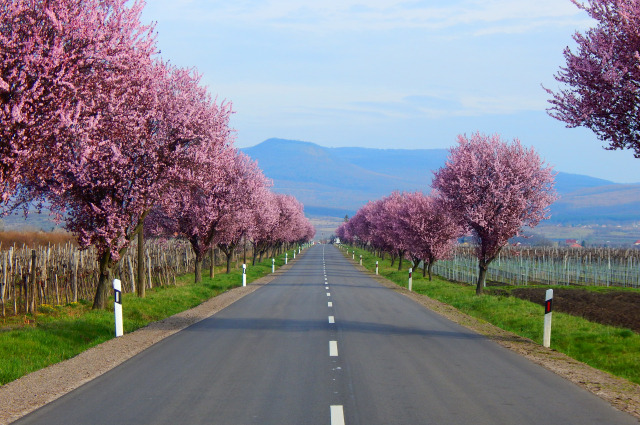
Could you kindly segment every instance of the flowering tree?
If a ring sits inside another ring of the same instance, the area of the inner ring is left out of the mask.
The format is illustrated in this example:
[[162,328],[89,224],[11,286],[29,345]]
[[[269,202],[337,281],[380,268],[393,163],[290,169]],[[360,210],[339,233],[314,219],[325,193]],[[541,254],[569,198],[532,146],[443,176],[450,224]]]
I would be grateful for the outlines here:
[[594,19],[598,21],[598,25],[583,34],[577,32],[573,37],[579,47],[576,54],[567,47],[564,52],[566,67],[561,69],[555,77],[558,81],[570,87],[555,93],[546,89],[554,97],[549,102],[554,106],[547,111],[551,116],[566,123],[568,127],[584,126],[595,132],[599,139],[608,143],[607,149],[632,149],[636,158],[640,157],[640,2],[625,0],[589,0],[587,6],[572,0],[579,8],[584,10]]
[[428,272],[429,280],[432,280],[432,267],[437,260],[449,258],[453,251],[457,238],[463,235],[463,230],[459,223],[452,216],[441,201],[435,196],[426,196],[420,192],[404,194],[406,199],[398,215],[397,221],[407,245],[409,254],[416,267],[420,261],[423,261],[423,277]]
[[487,268],[510,238],[521,235],[521,228],[525,226],[534,227],[542,220],[547,218],[549,207],[557,198],[553,185],[555,176],[551,168],[544,163],[533,149],[525,149],[517,138],[511,143],[501,140],[499,135],[486,136],[478,132],[468,138],[462,135],[458,136],[458,146],[450,149],[450,154],[444,167],[434,173],[433,188],[440,192],[444,208],[451,212],[462,227],[471,230],[477,244],[476,253],[479,260],[479,274],[476,293],[481,294],[483,290]]
[[43,185],[54,170],[65,169],[68,150],[87,138],[86,131],[93,131],[97,122],[101,121],[102,104],[96,104],[95,94],[108,92],[113,95],[123,79],[134,75],[147,66],[156,49],[151,27],[141,25],[139,19],[143,3],[137,1],[129,8],[125,7],[126,0],[63,0],[51,1],[29,0],[4,1],[0,11],[0,193],[3,202],[7,203],[17,187],[30,180]]
[[279,215],[279,209],[274,194],[264,188],[261,195],[256,197],[258,202],[256,206],[251,212],[251,224],[249,228],[248,236],[251,241],[253,249],[253,259],[252,263],[254,266],[258,255],[260,263],[263,256],[267,251],[271,244],[270,236],[278,223]]
[[191,165],[193,156],[190,152],[201,146],[223,143],[227,135],[229,108],[219,106],[212,102],[205,89],[199,86],[199,77],[185,70],[169,68],[159,63],[152,65],[147,63],[148,67],[137,70],[135,77],[120,75],[104,92],[96,89],[91,100],[96,108],[96,116],[81,142],[69,145],[64,159],[65,169],[55,170],[52,177],[41,185],[32,184],[32,190],[46,196],[51,203],[52,210],[61,214],[66,212],[65,227],[76,235],[82,248],[94,244],[98,251],[101,272],[93,308],[104,308],[111,270],[126,251],[132,239],[142,228],[145,217],[171,184],[175,176]]
[[190,242],[195,254],[195,283],[202,281],[202,263],[206,254],[212,246],[217,231],[232,198],[231,194],[236,178],[232,167],[237,151],[224,143],[210,143],[193,152],[192,159],[196,165],[181,172],[155,208],[151,212],[149,218],[149,232],[156,235],[179,236],[186,238]]
[[230,265],[233,252],[245,235],[250,231],[254,221],[253,210],[262,205],[261,197],[265,195],[264,189],[272,184],[266,179],[258,167],[256,162],[251,161],[249,157],[239,151],[230,166],[231,173],[235,178],[230,182],[230,186],[227,191],[228,195],[225,209],[222,213],[221,219],[216,223],[214,240],[217,245],[227,257],[226,273],[230,273]]

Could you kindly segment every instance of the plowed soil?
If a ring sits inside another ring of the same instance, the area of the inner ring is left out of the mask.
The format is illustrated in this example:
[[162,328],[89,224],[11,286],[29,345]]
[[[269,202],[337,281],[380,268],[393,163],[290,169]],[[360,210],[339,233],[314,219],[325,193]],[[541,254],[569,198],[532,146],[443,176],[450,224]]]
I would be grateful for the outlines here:
[[[581,317],[591,321],[606,325],[627,328],[640,333],[640,293],[621,291],[601,293],[577,289],[554,289],[553,304],[553,310]],[[544,306],[545,288],[517,288],[510,291],[510,295],[539,304]]]

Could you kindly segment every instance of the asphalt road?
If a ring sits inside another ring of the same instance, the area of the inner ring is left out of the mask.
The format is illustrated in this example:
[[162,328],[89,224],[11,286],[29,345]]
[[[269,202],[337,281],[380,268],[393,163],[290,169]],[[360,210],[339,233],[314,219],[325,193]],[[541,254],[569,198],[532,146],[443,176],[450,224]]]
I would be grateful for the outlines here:
[[601,399],[483,337],[445,319],[400,294],[386,288],[355,269],[334,246],[317,245],[309,249],[287,273],[211,317],[165,339],[107,373],[16,422],[20,424],[276,424],[280,425],[471,424],[609,424],[638,424],[632,416],[618,411]]

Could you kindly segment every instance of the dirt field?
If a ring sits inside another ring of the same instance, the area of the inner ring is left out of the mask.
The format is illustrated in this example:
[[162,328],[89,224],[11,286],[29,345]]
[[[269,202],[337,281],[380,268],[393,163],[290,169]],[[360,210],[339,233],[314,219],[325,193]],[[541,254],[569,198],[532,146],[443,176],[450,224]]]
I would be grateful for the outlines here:
[[[583,317],[587,320],[607,325],[628,328],[640,333],[640,293],[623,291],[600,293],[577,289],[554,289],[553,306],[554,311],[557,311]],[[539,304],[544,306],[545,288],[517,288],[510,291],[510,295]]]

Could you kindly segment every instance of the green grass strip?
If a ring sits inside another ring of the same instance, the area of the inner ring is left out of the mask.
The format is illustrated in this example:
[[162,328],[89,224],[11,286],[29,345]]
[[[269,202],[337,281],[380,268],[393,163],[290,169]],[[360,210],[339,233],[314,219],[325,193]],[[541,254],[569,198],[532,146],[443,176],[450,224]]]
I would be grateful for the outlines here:
[[[5,318],[0,329],[0,384],[5,384],[32,372],[73,357],[88,349],[114,337],[113,297],[110,297],[108,309],[100,311],[91,310],[91,303],[86,301],[60,306],[42,306],[36,318],[30,315],[13,316]],[[163,319],[196,306],[207,300],[242,284],[242,269],[232,269],[231,274],[225,274],[226,267],[217,267],[215,277],[211,280],[208,269],[203,271],[203,281],[195,285],[193,273],[178,277],[178,286],[164,286],[146,290],[146,298],[139,298],[134,294],[129,293],[123,294],[123,312],[124,332],[128,333],[145,326],[149,323]],[[249,263],[247,269],[247,283],[271,273],[271,259],[267,258],[253,266]],[[276,269],[284,264],[284,254],[276,257]],[[293,251],[289,250],[289,258],[293,259]]]
[[[638,355],[640,351],[640,335],[632,330],[598,324],[582,318],[554,311],[552,325],[551,348],[596,368],[640,384],[640,363]],[[490,295],[475,296],[475,287],[448,281],[436,275],[432,282],[422,276],[420,269],[413,273],[413,290],[418,293],[448,304],[469,315],[542,344],[543,328],[543,306],[514,297]],[[363,266],[375,272],[375,261],[379,260],[379,274],[403,287],[408,287],[408,270],[411,262],[405,262],[401,271],[397,270],[398,262],[392,267],[389,259],[381,260],[367,251],[355,248],[356,260],[363,254]],[[622,288],[597,288],[598,293],[607,290],[618,290]],[[544,288],[555,288],[553,285]],[[349,248],[350,253],[355,249]]]

